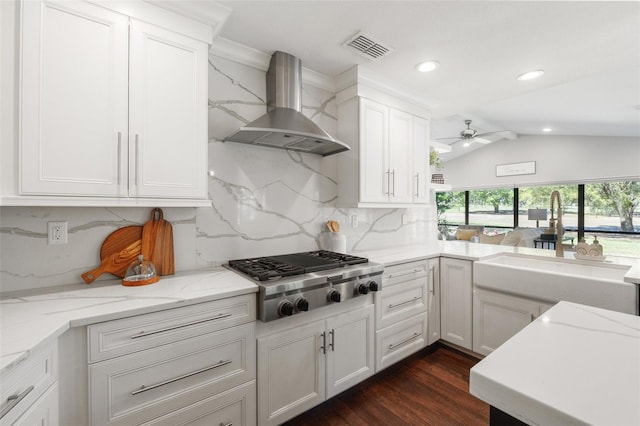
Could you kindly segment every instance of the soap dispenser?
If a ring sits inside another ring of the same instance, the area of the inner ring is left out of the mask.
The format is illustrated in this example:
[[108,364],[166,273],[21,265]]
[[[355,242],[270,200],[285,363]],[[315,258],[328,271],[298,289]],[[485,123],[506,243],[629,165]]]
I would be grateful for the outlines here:
[[588,255],[589,249],[589,244],[585,242],[585,238],[581,238],[576,246],[576,252],[578,255],[582,255],[584,256]]
[[591,256],[600,257],[603,255],[603,247],[599,243],[597,236],[594,236],[594,240],[592,244],[590,246],[589,253],[587,253]]

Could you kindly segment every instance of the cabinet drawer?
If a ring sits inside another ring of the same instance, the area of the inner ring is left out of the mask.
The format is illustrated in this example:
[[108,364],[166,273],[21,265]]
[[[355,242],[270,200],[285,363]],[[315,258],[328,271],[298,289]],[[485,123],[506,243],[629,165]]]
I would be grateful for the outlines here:
[[177,425],[202,426],[222,425],[245,426],[256,426],[256,384],[255,380],[229,390],[220,394],[210,397],[177,411],[143,424],[143,426],[172,426]]
[[26,412],[29,408],[57,379],[57,346],[55,343],[31,355],[17,366],[9,370],[0,377],[1,389],[0,393],[1,401],[0,409],[1,413],[0,425],[7,425],[14,424],[19,417]]
[[376,321],[376,329],[381,329],[418,314],[427,310],[428,302],[428,279],[425,277],[389,287],[383,286],[383,291],[375,293]]
[[141,423],[181,409],[202,399],[254,379],[256,374],[255,324],[251,323],[204,335],[110,360],[106,360],[89,366],[89,380],[91,424],[97,425],[110,424],[128,425]]
[[426,346],[427,342],[427,312],[398,323],[377,332],[376,341],[376,372],[381,370],[401,360]]
[[58,411],[59,402],[58,399],[58,384],[54,383],[12,426],[53,426],[59,424]]
[[256,317],[256,299],[254,294],[251,294],[157,312],[96,324],[88,327],[89,363],[103,360],[163,345],[206,333],[253,321]]
[[427,276],[428,269],[427,266],[427,260],[412,262],[386,267],[383,273],[383,288],[407,281],[415,279],[420,277]]

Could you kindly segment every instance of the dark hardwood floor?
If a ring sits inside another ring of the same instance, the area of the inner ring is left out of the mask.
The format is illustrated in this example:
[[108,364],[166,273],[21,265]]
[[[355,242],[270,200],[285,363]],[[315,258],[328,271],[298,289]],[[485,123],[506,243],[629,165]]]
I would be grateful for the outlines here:
[[284,425],[289,426],[369,426],[380,425],[391,426],[414,425],[489,425],[489,406],[468,393],[469,370],[479,361],[475,358],[443,345],[436,344],[392,366],[373,377],[291,420]]

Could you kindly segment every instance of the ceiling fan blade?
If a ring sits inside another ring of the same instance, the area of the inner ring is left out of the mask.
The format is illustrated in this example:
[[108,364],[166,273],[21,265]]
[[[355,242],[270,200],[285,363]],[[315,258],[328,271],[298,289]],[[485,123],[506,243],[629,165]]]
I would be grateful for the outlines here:
[[483,144],[488,144],[492,142],[492,141],[488,139],[482,138],[475,136],[477,137],[473,138],[473,141],[476,142]]
[[459,139],[461,140],[459,136],[454,137],[440,138],[435,138],[435,140],[446,140]]
[[476,137],[482,137],[495,134],[504,133],[513,133],[509,130],[499,130],[501,131],[496,131],[481,133],[477,134]]

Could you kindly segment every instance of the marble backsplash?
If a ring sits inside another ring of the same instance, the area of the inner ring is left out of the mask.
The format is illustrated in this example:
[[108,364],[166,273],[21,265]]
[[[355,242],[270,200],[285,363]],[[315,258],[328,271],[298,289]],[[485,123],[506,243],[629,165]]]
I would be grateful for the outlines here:
[[[338,220],[347,239],[347,250],[372,249],[427,241],[436,239],[435,207],[404,209],[344,209],[336,207],[338,178],[336,156],[324,157],[281,150],[221,142],[221,138],[265,113],[266,90],[264,72],[220,58],[212,56],[209,62],[209,173],[208,192],[213,206],[209,208],[165,208],[163,216],[173,224],[176,271],[182,271],[218,266],[230,259],[317,249],[321,246],[321,235],[328,220]],[[82,282],[79,275],[99,265],[99,249],[105,237],[119,227],[143,223],[148,219],[150,208],[135,208],[0,207],[0,291],[5,292]],[[334,93],[305,84],[303,88],[303,113],[335,136],[337,127]],[[47,245],[47,225],[48,221],[68,221],[70,241],[65,245]],[[108,273],[100,279],[113,278]]]

